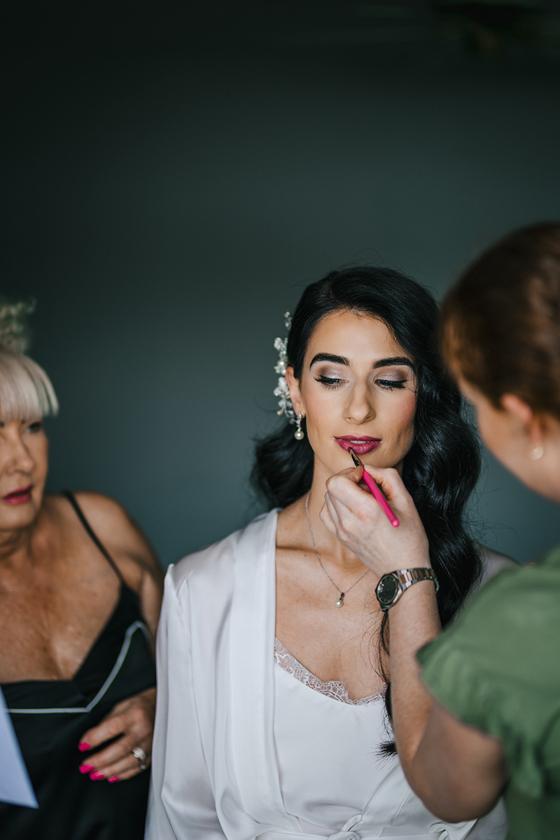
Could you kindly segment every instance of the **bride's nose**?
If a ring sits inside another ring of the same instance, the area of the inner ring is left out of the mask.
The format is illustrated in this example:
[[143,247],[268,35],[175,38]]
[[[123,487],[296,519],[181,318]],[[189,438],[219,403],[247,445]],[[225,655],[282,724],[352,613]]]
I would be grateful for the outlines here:
[[376,415],[372,400],[368,388],[364,385],[356,385],[351,392],[347,403],[345,407],[344,416],[349,423],[360,424],[368,420],[374,419]]

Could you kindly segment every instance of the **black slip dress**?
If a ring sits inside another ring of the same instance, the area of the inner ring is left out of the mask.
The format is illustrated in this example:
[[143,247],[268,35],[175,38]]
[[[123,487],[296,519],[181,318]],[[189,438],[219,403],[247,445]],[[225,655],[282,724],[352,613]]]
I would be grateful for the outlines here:
[[87,763],[88,754],[77,750],[83,734],[102,720],[118,702],[156,685],[156,675],[148,632],[143,619],[137,594],[126,585],[118,568],[89,525],[72,494],[66,493],[85,529],[120,578],[120,598],[113,612],[72,679],[58,681],[32,680],[2,684],[2,689],[39,804],[39,810],[0,803],[0,840],[143,840],[150,772],[143,772],[128,780],[110,783],[105,780],[93,781],[78,771],[79,764]]

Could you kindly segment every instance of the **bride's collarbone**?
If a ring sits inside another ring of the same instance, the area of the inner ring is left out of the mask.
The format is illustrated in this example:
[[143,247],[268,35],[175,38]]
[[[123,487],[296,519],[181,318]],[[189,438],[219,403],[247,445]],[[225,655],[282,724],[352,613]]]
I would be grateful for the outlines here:
[[276,572],[277,600],[289,603],[291,610],[310,609],[330,615],[333,608],[338,614],[335,621],[350,620],[354,623],[362,619],[370,625],[372,617],[379,613],[379,607],[375,594],[376,579],[360,561],[343,566],[326,557],[320,563],[314,552],[304,549],[291,549],[281,548],[276,551]]

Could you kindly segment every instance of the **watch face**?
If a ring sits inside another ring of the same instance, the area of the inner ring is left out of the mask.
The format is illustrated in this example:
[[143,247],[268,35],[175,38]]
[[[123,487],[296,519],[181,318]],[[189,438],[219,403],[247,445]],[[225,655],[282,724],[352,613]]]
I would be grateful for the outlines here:
[[397,579],[391,574],[387,574],[382,576],[376,589],[377,598],[382,607],[390,606],[392,603],[398,591],[399,585]]

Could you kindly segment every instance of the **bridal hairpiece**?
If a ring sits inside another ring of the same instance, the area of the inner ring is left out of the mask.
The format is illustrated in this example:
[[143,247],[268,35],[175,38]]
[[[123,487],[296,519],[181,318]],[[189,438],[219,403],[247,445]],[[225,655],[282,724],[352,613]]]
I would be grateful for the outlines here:
[[35,308],[35,300],[12,302],[0,297],[0,347],[16,353],[25,353],[28,347],[29,339],[27,324],[27,316],[33,312]]
[[[279,409],[276,413],[280,416],[284,413],[290,423],[297,424],[296,416],[292,405],[288,387],[286,380],[286,369],[288,361],[287,352],[287,345],[288,337],[284,338],[277,337],[274,342],[274,346],[279,354],[279,359],[274,369],[279,376],[277,386],[273,392],[279,399]],[[292,318],[289,312],[284,312],[285,325],[288,333],[291,327]]]

